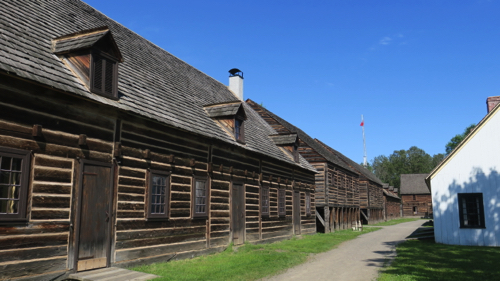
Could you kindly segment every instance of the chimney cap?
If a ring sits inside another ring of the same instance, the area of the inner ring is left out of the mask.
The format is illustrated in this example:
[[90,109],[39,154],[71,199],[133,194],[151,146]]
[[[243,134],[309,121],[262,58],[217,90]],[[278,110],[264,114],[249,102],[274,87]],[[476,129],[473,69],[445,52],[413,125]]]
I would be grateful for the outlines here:
[[242,79],[243,77],[243,72],[240,70],[236,68],[232,68],[232,69],[228,71],[230,73],[230,77],[237,76],[241,77]]

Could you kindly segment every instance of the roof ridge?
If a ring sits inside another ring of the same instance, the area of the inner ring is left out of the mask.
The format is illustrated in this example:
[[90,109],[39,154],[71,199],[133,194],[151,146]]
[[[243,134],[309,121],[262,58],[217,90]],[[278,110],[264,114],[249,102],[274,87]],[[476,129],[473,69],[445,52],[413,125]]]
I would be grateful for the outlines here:
[[314,147],[316,143],[313,138],[306,133],[301,129],[297,127],[275,114],[265,107],[261,106],[251,99],[247,99],[246,102],[251,103],[260,108],[267,113],[274,119],[283,126],[289,131],[297,133],[298,137],[303,141],[310,147],[329,162],[349,171],[355,173],[360,173],[347,165],[343,164],[340,159],[336,159],[338,157],[326,149],[320,146]]

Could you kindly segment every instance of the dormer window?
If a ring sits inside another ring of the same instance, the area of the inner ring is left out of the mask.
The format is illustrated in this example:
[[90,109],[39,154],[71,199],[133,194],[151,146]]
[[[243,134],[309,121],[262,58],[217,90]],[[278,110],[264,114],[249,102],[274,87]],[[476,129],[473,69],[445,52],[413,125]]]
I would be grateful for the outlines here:
[[118,98],[118,63],[123,61],[121,54],[113,37],[110,30],[106,27],[102,27],[55,38],[52,45],[53,53],[59,56],[68,68],[70,68],[89,90],[93,93],[110,98]]
[[239,142],[244,143],[244,121],[241,117],[237,116],[235,118],[235,128],[234,126],[235,139]]
[[91,85],[90,90],[97,94],[108,96],[117,97],[118,68],[118,63],[104,54],[97,51],[92,52],[91,66],[90,85]]
[[299,161],[299,154],[298,149],[299,145],[296,141],[296,143],[294,143],[292,150],[292,156],[293,154],[294,161],[298,163]]
[[239,102],[232,102],[220,104],[216,104],[210,105],[205,106],[208,116],[217,121],[225,131],[233,137],[235,141],[244,144],[245,142],[245,126],[246,114],[242,102],[238,101]]
[[293,134],[283,134],[271,135],[269,136],[275,144],[288,154],[290,158],[292,158],[297,164],[299,161],[299,150],[298,152],[299,144],[299,139],[296,133],[291,133]]

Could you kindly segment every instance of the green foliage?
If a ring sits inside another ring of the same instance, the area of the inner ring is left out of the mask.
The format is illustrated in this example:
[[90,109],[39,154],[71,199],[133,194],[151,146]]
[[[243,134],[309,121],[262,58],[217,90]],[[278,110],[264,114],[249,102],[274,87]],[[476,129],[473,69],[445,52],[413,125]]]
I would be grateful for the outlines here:
[[413,145],[409,150],[397,150],[387,157],[388,156],[381,155],[374,158],[371,163],[375,175],[382,181],[397,188],[400,188],[400,175],[405,174],[428,173],[444,158],[444,154],[438,154],[431,156],[421,149]]
[[442,162],[446,156],[445,154],[441,153],[437,154],[435,154],[432,159],[432,167],[435,168],[438,164]]
[[449,155],[460,143],[475,127],[476,125],[474,124],[472,124],[468,126],[462,134],[458,134],[453,137],[446,145],[445,147],[446,151],[446,155]]
[[[369,171],[373,173],[373,169],[372,165],[368,162],[366,167],[365,168],[369,170]],[[359,165],[364,166],[364,163],[359,163]]]
[[398,245],[396,258],[388,268],[384,269],[378,279],[379,281],[426,280],[447,280],[452,281],[461,280],[470,281],[479,280],[483,281],[494,280],[499,280],[500,270],[498,263],[500,259],[500,247],[484,247],[462,246],[437,244],[433,241],[425,240],[410,240]]
[[213,255],[200,257],[188,260],[173,261],[165,263],[160,263],[132,268],[134,270],[154,274],[162,276],[154,280],[257,280],[269,275],[275,274],[288,268],[299,264],[305,262],[310,254],[324,252],[330,250],[345,241],[353,239],[361,234],[381,229],[379,228],[365,228],[362,232],[347,230],[338,231],[334,233],[307,235],[302,236],[301,239],[293,239],[271,244],[258,245],[246,244],[240,247],[229,247],[224,252]]

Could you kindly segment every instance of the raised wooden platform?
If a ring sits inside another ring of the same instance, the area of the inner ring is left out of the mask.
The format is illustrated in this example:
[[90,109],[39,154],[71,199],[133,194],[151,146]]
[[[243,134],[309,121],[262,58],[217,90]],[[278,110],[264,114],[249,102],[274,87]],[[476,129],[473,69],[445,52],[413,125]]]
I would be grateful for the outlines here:
[[68,279],[72,280],[91,281],[137,281],[150,280],[160,276],[139,272],[133,271],[121,268],[109,267],[111,268],[104,268],[100,269],[81,272],[73,274],[70,274]]

